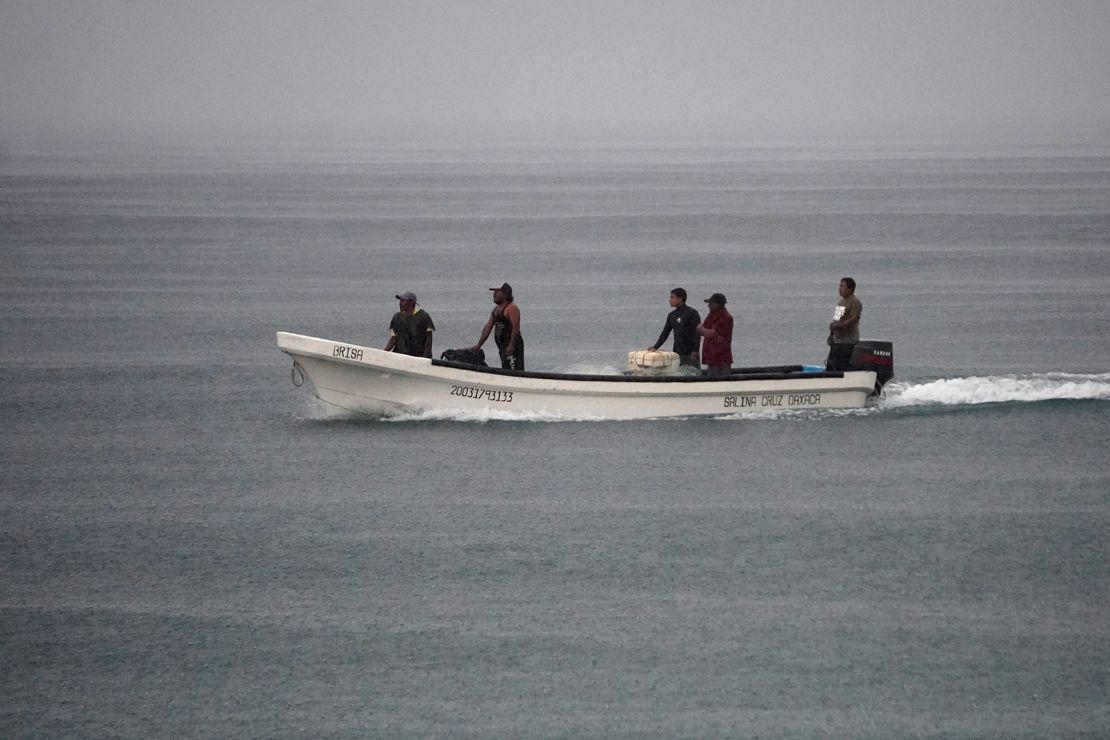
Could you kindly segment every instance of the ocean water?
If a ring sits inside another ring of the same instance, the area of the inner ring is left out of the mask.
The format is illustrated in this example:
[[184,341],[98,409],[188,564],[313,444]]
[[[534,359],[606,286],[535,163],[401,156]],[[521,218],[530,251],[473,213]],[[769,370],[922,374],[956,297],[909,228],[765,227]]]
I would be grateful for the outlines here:
[[[7,737],[1104,737],[1110,734],[1110,329],[1110,147],[937,145],[914,147],[575,146],[457,147],[367,144],[152,147],[109,145],[6,151],[0,163],[0,658],[0,735]],[[840,276],[857,278],[864,336],[894,341],[896,378],[879,404],[863,410],[621,423],[492,415],[377,419],[330,415],[290,381],[290,360],[275,348],[277,329],[381,347],[400,290],[413,290],[437,322],[436,351],[474,343],[491,306],[488,287],[509,280],[517,291],[530,369],[613,371],[660,333],[671,287],[729,296],[737,365],[819,362]]]

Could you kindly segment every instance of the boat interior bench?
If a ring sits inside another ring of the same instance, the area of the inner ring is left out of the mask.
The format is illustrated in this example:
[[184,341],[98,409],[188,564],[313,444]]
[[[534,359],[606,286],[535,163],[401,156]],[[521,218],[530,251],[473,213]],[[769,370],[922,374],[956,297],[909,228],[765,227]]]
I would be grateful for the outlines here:
[[709,382],[755,380],[771,380],[790,379],[802,377],[811,378],[843,378],[843,372],[833,371],[805,372],[803,365],[788,365],[761,367],[737,368],[727,375],[711,376],[677,374],[673,375],[629,374],[596,375],[586,374],[525,371],[517,371],[499,368],[479,366],[432,358],[431,363],[436,366],[460,369],[480,373],[539,379],[644,383],[645,382]]

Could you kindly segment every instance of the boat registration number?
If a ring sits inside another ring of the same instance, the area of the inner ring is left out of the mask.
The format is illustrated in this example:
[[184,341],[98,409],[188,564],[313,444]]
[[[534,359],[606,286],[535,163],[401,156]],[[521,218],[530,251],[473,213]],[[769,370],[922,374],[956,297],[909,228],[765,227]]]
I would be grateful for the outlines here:
[[821,393],[800,393],[798,394],[731,395],[723,397],[723,408],[771,408],[809,406],[819,406],[821,402]]
[[480,400],[485,400],[494,402],[509,403],[513,402],[513,392],[478,388],[469,386],[451,385],[450,396],[455,396]]

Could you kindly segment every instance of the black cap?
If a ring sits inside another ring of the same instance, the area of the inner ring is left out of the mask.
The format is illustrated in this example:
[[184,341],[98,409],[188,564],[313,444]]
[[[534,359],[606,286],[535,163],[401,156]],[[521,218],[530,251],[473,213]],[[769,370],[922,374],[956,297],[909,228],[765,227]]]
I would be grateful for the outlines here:
[[727,303],[727,298],[721,293],[714,293],[710,298],[704,299],[704,302],[709,303],[717,303],[723,306]]
[[494,291],[499,291],[503,293],[506,297],[512,297],[513,293],[512,287],[509,283],[505,282],[501,286],[489,288],[489,290]]

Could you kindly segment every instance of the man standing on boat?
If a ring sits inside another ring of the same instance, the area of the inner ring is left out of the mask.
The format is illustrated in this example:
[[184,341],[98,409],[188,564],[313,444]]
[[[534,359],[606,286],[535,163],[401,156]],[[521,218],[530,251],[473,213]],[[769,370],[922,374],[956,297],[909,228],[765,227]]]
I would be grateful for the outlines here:
[[832,371],[842,371],[851,369],[850,362],[853,349],[859,341],[859,322],[862,312],[862,303],[855,295],[856,281],[850,277],[843,277],[839,284],[838,291],[840,298],[835,308],[833,321],[829,325],[828,343],[830,347],[825,369]]
[[431,357],[433,341],[434,324],[430,315],[417,305],[417,296],[409,290],[395,296],[399,302],[399,310],[392,318],[389,329],[390,336],[384,350],[420,357]]
[[733,319],[725,307],[728,299],[721,293],[715,293],[709,298],[705,299],[709,312],[704,322],[697,326],[695,331],[703,337],[701,358],[706,366],[705,374],[710,376],[727,375],[731,372],[733,357],[731,347],[733,328]]
[[664,344],[669,334],[674,331],[673,351],[679,355],[680,366],[689,366],[700,369],[698,326],[701,322],[699,313],[694,309],[686,305],[687,292],[679,286],[671,291],[669,301],[673,310],[668,314],[665,325],[657,341],[648,351],[654,351]]
[[512,286],[506,282],[500,286],[492,288],[495,306],[483,330],[479,342],[472,349],[480,349],[492,331],[499,353],[503,369],[522,371],[525,369],[524,360],[524,344],[520,329],[520,310],[514,302]]

